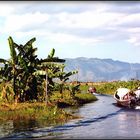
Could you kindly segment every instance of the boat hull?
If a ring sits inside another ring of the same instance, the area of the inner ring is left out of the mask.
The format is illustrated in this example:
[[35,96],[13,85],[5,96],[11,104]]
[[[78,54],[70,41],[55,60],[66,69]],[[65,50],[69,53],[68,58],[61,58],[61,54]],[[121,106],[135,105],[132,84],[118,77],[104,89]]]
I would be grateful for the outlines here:
[[130,101],[126,101],[128,100],[124,101],[117,101],[117,104],[121,106],[129,107],[130,105]]
[[122,106],[129,107],[131,102],[130,99],[126,100],[121,100],[117,98],[116,98],[115,94],[114,97],[118,105]]

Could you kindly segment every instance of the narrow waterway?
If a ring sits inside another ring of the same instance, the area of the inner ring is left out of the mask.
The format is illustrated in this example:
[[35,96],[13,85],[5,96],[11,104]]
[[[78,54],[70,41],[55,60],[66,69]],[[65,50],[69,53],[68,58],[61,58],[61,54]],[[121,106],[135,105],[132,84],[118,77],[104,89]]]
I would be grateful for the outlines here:
[[28,125],[26,130],[21,128],[21,130],[15,131],[14,131],[12,126],[10,126],[10,121],[7,125],[7,126],[8,127],[0,125],[2,131],[3,129],[3,135],[1,132],[1,138],[35,138],[42,139],[40,138],[47,139],[53,138],[60,139],[96,139],[100,138],[105,139],[110,139],[115,138],[120,139],[124,138],[129,139],[135,138],[133,139],[139,139],[140,137],[140,109],[136,109],[122,108],[116,106],[116,102],[113,98],[112,96],[106,95],[102,94],[104,95],[96,95],[99,100],[92,103],[85,104],[85,105],[77,109],[72,109],[73,113],[82,116],[82,118],[74,120],[72,120],[67,123],[63,125],[53,126],[35,127],[31,129],[27,128],[29,127]]

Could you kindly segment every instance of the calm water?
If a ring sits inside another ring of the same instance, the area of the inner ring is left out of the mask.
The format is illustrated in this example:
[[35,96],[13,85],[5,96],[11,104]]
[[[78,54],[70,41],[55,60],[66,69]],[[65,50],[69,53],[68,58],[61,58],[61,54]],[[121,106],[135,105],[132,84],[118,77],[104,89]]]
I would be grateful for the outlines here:
[[135,139],[139,139],[140,137],[140,109],[136,109],[122,108],[116,106],[116,102],[113,98],[112,96],[106,95],[97,95],[98,101],[84,105],[78,109],[71,109],[72,112],[76,114],[82,116],[82,118],[70,121],[67,123],[63,125],[51,126],[47,126],[44,124],[37,122],[32,121],[30,122],[23,122],[23,126],[21,122],[19,127],[14,127],[20,124],[14,122],[10,121],[5,124],[1,124],[0,127],[1,132],[0,133],[0,137],[3,138],[31,138],[46,139],[50,138],[65,139],[96,139],[100,138],[105,139],[117,138],[130,139],[134,138]]

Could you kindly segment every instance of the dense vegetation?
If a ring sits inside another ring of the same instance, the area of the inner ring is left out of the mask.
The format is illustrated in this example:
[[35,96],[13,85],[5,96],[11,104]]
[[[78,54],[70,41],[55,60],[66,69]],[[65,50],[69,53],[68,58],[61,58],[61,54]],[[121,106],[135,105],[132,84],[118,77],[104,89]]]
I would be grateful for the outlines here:
[[95,82],[94,86],[96,87],[98,93],[110,94],[114,94],[117,89],[121,87],[128,88],[133,91],[133,90],[138,89],[136,88],[140,86],[140,81],[138,80],[133,79],[129,81],[121,81],[107,82],[99,84],[96,84]]
[[[4,68],[2,66],[0,72],[1,84],[3,84],[1,95],[3,99],[7,100],[8,103],[9,101],[9,97],[12,101],[12,97],[15,103],[20,102],[22,102],[34,100],[41,101],[48,100],[50,95],[51,95],[52,91],[56,90],[60,90],[61,94],[64,87],[64,82],[70,78],[68,77],[78,72],[74,71],[66,73],[65,74],[64,69],[65,65],[59,63],[63,63],[66,61],[63,59],[59,59],[58,57],[54,57],[55,51],[53,48],[52,50],[46,59],[39,59],[36,54],[37,48],[34,48],[32,44],[36,39],[34,38],[29,41],[24,45],[19,45],[15,43],[11,37],[8,38],[8,40],[10,49],[10,53],[11,59],[7,60],[0,58],[0,62],[4,64]],[[52,80],[56,78],[60,79],[59,80],[59,84],[55,82]]]
[[[69,79],[71,75],[78,73],[76,70],[68,72],[64,72],[65,64],[64,64],[65,60],[54,56],[55,55],[55,51],[54,47],[45,59],[39,59],[36,54],[37,48],[33,47],[33,44],[37,38],[33,38],[24,45],[19,45],[15,43],[11,37],[9,37],[8,40],[10,51],[10,59],[6,60],[7,59],[0,58],[0,63],[4,65],[0,69],[0,106],[1,110],[0,116],[0,120],[7,119],[5,120],[11,119],[13,120],[18,118],[19,119],[23,118],[30,119],[34,119],[42,117],[59,119],[63,118],[64,120],[71,115],[59,109],[58,107],[62,107],[72,105],[80,105],[80,104],[93,101],[98,99],[94,95],[88,94],[81,94],[80,84],[73,85],[65,84]],[[54,110],[57,110],[56,113],[54,113]]]
[[[68,120],[66,119],[75,117],[63,111],[62,107],[71,106],[78,106],[90,102],[98,100],[95,95],[87,93],[89,87],[87,84],[83,85],[78,82],[75,84],[68,84],[69,77],[79,72],[75,70],[68,72],[64,72],[65,64],[65,60],[55,57],[55,51],[54,47],[45,59],[39,59],[36,54],[37,48],[33,47],[33,44],[37,38],[33,38],[24,45],[19,45],[15,43],[11,37],[9,37],[8,40],[10,52],[10,59],[6,60],[0,57],[0,63],[4,65],[0,69],[0,120],[6,120],[10,119],[14,120],[19,119],[19,120],[23,118],[28,119],[47,118],[47,120],[52,119],[58,120],[56,119]],[[127,81],[122,81],[106,82],[98,84],[93,82],[93,86],[96,88],[98,93],[110,94],[114,94],[117,88],[121,87],[125,87],[133,90],[140,86],[140,80],[134,80]]]

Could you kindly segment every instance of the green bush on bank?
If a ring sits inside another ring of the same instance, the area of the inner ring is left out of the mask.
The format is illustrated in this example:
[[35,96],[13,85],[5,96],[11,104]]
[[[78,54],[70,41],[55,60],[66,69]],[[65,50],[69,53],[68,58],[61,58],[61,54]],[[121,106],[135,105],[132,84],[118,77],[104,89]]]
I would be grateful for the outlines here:
[[60,105],[61,103],[61,106],[77,106],[82,104],[87,103],[94,101],[98,100],[97,99],[95,95],[87,93],[77,93],[72,97],[70,93],[71,92],[66,91],[62,94],[64,95],[62,95],[58,92],[52,95],[50,99],[51,99],[52,102],[54,102],[54,101]]
[[131,90],[133,90],[137,88],[139,85],[140,87],[140,81],[138,80],[132,80],[128,81],[121,81],[107,82],[102,84],[96,85],[94,85],[97,90],[98,93],[110,94],[113,95],[118,88],[122,87],[127,88]]
[[74,116],[64,111],[56,106],[50,105],[50,106],[45,103],[20,103],[16,105],[15,104],[11,104],[1,103],[0,106],[0,121],[13,120],[19,120],[17,121],[24,120],[36,120],[45,119],[47,121],[51,122],[55,120],[55,122],[59,122],[60,121],[64,122],[68,120],[68,119],[72,119],[77,117],[78,116]]
[[75,97],[78,102],[78,104],[90,103],[90,102],[98,100],[96,99],[98,98],[94,95],[89,93],[83,94],[79,94],[79,93],[75,95]]

